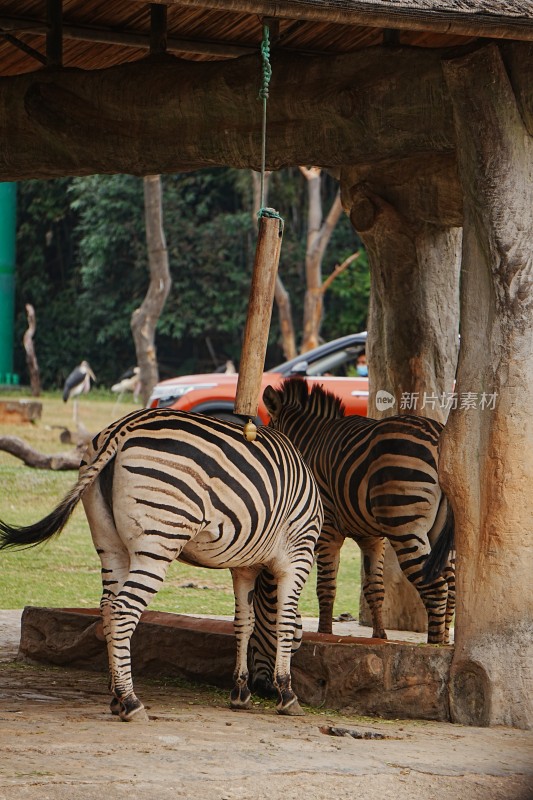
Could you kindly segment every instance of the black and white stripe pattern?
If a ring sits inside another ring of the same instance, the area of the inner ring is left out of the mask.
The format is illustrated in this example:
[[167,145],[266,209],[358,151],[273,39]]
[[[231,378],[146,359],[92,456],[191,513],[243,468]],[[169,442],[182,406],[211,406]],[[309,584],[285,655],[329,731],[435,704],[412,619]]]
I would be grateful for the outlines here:
[[312,475],[299,453],[283,434],[265,427],[260,429],[253,444],[245,441],[241,426],[199,415],[167,410],[141,410],[121,419],[96,436],[84,457],[77,484],[53,512],[35,525],[20,529],[0,522],[0,547],[33,546],[61,531],[78,501],[82,498],[96,550],[101,558],[103,591],[101,609],[109,656],[113,711],[125,720],[146,716],[142,704],[134,694],[131,674],[130,641],[141,614],[161,586],[171,561],[178,559],[200,566],[231,569],[234,587],[237,658],[230,704],[236,709],[249,706],[247,647],[254,625],[254,585],[259,574],[266,569],[276,584],[277,599],[275,684],[278,692],[278,712],[288,714],[301,713],[290,679],[291,650],[298,618],[297,607],[300,593],[310,571],[323,516],[319,493]]
[[346,537],[354,539],[362,549],[364,572],[363,592],[371,611],[374,637],[386,638],[382,620],[384,539],[391,543],[403,572],[417,589],[428,613],[428,641],[434,643],[449,642],[449,629],[454,610],[453,515],[449,504],[438,483],[438,442],[443,426],[435,421],[417,416],[400,416],[377,420],[356,416],[345,416],[341,401],[317,385],[309,392],[306,382],[297,378],[285,382],[279,391],[267,386],[263,398],[271,416],[271,426],[285,433],[298,448],[311,468],[319,485],[324,505],[325,521],[317,548],[317,591],[320,609],[319,631],[331,633],[340,549]]

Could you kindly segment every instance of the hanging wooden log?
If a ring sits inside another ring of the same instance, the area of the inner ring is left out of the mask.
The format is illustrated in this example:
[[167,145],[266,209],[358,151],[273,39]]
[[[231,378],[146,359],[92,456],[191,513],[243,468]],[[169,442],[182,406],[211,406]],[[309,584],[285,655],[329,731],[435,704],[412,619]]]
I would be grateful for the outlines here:
[[[234,410],[236,414],[253,418],[257,415],[259,395],[268,339],[276,279],[280,254],[283,229],[283,221],[277,216],[261,216],[259,220],[258,235],[244,336]],[[271,213],[277,213],[270,209],[266,209]]]

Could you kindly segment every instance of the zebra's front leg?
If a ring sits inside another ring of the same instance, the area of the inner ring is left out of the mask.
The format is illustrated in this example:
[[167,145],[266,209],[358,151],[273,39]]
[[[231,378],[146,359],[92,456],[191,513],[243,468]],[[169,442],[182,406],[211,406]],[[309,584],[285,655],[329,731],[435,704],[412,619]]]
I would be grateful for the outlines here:
[[259,570],[243,569],[231,569],[235,599],[235,608],[234,627],[236,639],[236,663],[233,676],[234,686],[230,695],[230,705],[234,710],[251,708],[251,694],[248,684],[249,677],[248,662],[248,647],[254,626],[254,609],[253,605],[255,581]]
[[340,560],[340,550],[344,542],[344,537],[338,531],[336,527],[329,517],[326,517],[315,549],[317,564],[317,595],[319,606],[319,619],[318,632],[325,633],[332,633],[333,613],[336,592],[337,576]]
[[364,597],[369,607],[373,626],[372,638],[387,639],[382,618],[382,609],[384,596],[383,570],[385,547],[385,540],[381,537],[369,537],[361,538],[357,537],[356,540],[362,552],[363,558],[363,569],[364,575],[362,588]]

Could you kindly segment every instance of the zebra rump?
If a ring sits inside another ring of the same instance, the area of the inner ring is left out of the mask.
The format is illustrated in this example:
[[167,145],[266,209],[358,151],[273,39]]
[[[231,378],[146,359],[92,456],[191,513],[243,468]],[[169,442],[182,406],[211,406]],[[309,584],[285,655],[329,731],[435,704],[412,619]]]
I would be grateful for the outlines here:
[[[0,521],[0,549],[33,547],[61,532],[81,498],[84,506],[95,547],[101,560],[103,593],[100,605],[108,651],[112,695],[111,711],[123,720],[146,719],[145,709],[134,693],[131,675],[130,640],[142,613],[164,581],[170,563],[177,559],[198,566],[230,569],[234,586],[237,653],[230,703],[234,709],[247,708],[251,702],[248,681],[248,647],[254,628],[254,605],[257,610],[257,636],[275,643],[276,655],[273,680],[278,696],[277,712],[290,715],[302,713],[291,686],[290,658],[302,635],[297,607],[300,593],[312,567],[315,547],[324,515],[317,484],[300,454],[285,436],[264,426],[253,443],[247,442],[239,425],[194,414],[161,409],[137,411],[115,422],[95,437],[87,449],[76,484],[49,515],[30,526],[14,526]],[[256,581],[258,588],[274,586],[275,592],[265,589],[254,603]]]

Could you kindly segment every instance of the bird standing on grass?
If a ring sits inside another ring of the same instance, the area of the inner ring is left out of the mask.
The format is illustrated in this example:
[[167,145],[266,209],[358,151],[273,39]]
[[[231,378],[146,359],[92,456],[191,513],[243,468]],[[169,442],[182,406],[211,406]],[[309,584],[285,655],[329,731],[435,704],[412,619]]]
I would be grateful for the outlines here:
[[118,396],[113,408],[113,417],[116,412],[117,407],[125,392],[132,392],[134,401],[137,402],[141,389],[140,368],[136,366],[132,368],[130,368],[123,373],[119,381],[111,387],[111,391],[117,394]]
[[140,368],[136,366],[127,370],[121,376],[119,381],[111,387],[111,391],[119,394],[119,400],[124,392],[132,392],[134,395],[134,399],[137,400],[141,388],[140,373]]
[[91,386],[91,380],[96,381],[95,375],[87,361],[83,360],[80,365],[75,368],[69,375],[64,383],[63,392],[63,401],[66,402],[72,398],[73,400],[73,419],[76,424],[78,423],[78,417],[77,396],[83,393],[89,393]]

